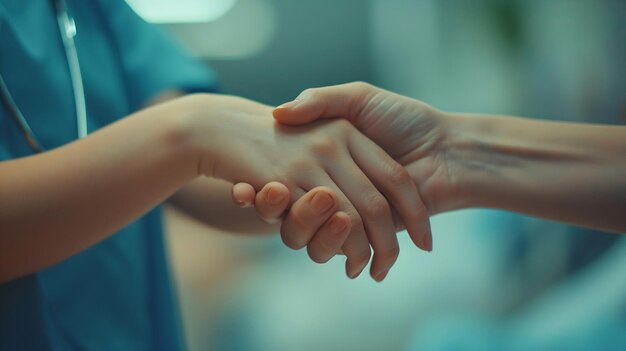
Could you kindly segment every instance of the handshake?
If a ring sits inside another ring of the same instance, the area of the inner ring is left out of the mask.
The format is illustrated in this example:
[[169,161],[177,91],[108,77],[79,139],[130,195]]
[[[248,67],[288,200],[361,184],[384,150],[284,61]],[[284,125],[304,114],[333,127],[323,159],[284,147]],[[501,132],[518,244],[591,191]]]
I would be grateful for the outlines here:
[[373,257],[370,274],[377,281],[383,281],[400,253],[395,232],[405,229],[417,247],[430,252],[434,246],[428,217],[437,213],[471,207],[496,208],[609,231],[626,232],[626,127],[540,121],[527,118],[460,114],[441,111],[419,101],[395,94],[364,83],[350,84],[305,90],[293,101],[274,108],[240,98],[216,95],[198,95],[186,98],[186,106],[194,106],[186,119],[194,150],[198,151],[198,174],[232,182],[234,202],[243,207],[254,205],[259,216],[269,222],[281,221],[281,236],[286,245],[294,249],[307,248],[310,258],[322,264],[338,253],[346,255],[346,274],[351,278],[357,277]]
[[234,182],[233,195],[235,203],[242,207],[255,206],[258,216],[270,223],[281,221],[281,236],[285,244],[292,249],[306,248],[313,262],[324,263],[340,252],[346,256],[346,274],[351,278],[357,277],[370,261],[371,247],[374,251],[370,274],[375,280],[382,281],[398,257],[399,249],[396,232],[406,228],[414,244],[426,251],[432,251],[432,237],[429,221],[430,215],[453,208],[456,190],[449,168],[446,152],[447,120],[442,113],[423,103],[362,83],[352,83],[338,86],[306,90],[295,100],[274,109],[241,98],[221,97],[232,100],[228,112],[218,117],[220,128],[228,129],[212,140],[219,143],[219,156],[201,163],[201,174]]

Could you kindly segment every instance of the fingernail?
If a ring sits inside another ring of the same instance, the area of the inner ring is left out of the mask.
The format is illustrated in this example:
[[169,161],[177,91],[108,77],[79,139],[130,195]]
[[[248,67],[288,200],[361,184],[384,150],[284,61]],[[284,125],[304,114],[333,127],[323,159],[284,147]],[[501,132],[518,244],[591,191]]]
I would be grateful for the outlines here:
[[323,213],[329,210],[333,205],[333,198],[329,194],[321,192],[319,192],[314,195],[312,199],[312,204],[315,210],[320,213]]
[[279,105],[280,106],[276,107],[277,111],[279,109],[287,109],[294,108],[301,103],[301,100],[297,99],[293,99],[295,100]]
[[340,218],[339,217],[335,217],[331,220],[330,224],[330,228],[334,234],[339,234],[343,233],[347,226],[346,222]]
[[432,235],[431,231],[429,229],[424,235],[423,241],[424,243],[425,249],[429,252],[431,252],[433,248]]
[[277,205],[281,203],[284,199],[284,195],[280,192],[274,189],[270,188],[267,195],[269,204],[273,205]]
[[388,273],[388,270],[385,270],[377,275],[374,279],[378,282],[382,282],[384,280]]
[[431,230],[429,221],[424,221],[426,222],[422,222],[419,228],[419,232],[421,233],[420,240],[420,248],[426,251],[431,251],[432,249],[432,236],[430,239],[426,237],[428,237]]

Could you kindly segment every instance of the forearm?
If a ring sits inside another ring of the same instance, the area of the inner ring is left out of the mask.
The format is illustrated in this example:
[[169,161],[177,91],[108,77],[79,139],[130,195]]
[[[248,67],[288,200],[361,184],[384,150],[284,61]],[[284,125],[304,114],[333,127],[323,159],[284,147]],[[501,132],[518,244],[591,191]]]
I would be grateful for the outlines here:
[[202,222],[215,228],[237,233],[246,234],[277,233],[279,229],[279,224],[268,224],[260,219],[253,208],[242,209],[234,204],[232,198],[232,184],[223,180],[204,178],[198,178],[186,185],[178,191],[170,198],[170,202],[189,215]]
[[472,116],[456,114],[446,114],[449,133],[447,139],[446,156],[450,178],[460,200],[459,207],[483,207],[504,209],[545,218],[612,231],[626,232],[626,127],[552,122],[510,117]]
[[81,251],[108,236],[140,216],[169,196],[182,185],[197,176],[197,164],[194,154],[187,149],[183,132],[173,115],[178,110],[172,107],[160,107],[139,112],[75,142],[42,154],[0,163],[0,283],[41,269]]

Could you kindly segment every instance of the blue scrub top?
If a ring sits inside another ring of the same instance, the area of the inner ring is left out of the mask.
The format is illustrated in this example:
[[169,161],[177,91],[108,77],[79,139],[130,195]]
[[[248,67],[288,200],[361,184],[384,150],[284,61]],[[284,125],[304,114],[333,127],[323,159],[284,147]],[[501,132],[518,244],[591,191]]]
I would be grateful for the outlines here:
[[[181,329],[164,246],[160,212],[157,208],[95,246],[47,269],[0,285],[0,350],[177,350],[183,348]],[[144,22],[121,0],[67,0],[70,14],[74,17],[78,31],[75,39],[85,88],[89,131],[100,128],[137,110],[151,98],[166,90],[213,91],[215,86],[214,76],[206,67],[182,54],[180,49],[158,29]],[[0,0],[0,70],[16,102],[44,147],[51,149],[75,140],[77,135],[76,116],[68,67],[51,0]],[[4,107],[0,105],[0,162],[33,154]],[[73,225],[69,215],[67,226]]]

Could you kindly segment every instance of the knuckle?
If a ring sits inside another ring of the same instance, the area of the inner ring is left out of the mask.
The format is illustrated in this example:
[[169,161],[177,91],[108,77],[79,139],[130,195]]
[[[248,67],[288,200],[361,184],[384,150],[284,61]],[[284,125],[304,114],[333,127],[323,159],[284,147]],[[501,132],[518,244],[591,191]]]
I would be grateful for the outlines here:
[[351,85],[356,89],[360,91],[364,91],[368,90],[372,88],[372,85],[366,82],[362,81],[356,81],[351,83]]
[[338,155],[340,148],[338,143],[336,139],[331,137],[327,135],[319,135],[311,140],[310,147],[312,152],[317,155],[326,157]]
[[390,207],[386,200],[382,195],[378,194],[374,194],[369,197],[367,204],[365,208],[365,213],[368,217],[372,218],[379,218],[383,216],[390,214]]
[[411,177],[407,170],[400,164],[394,161],[389,164],[387,172],[387,176],[392,185],[397,186],[404,185],[412,181]]

